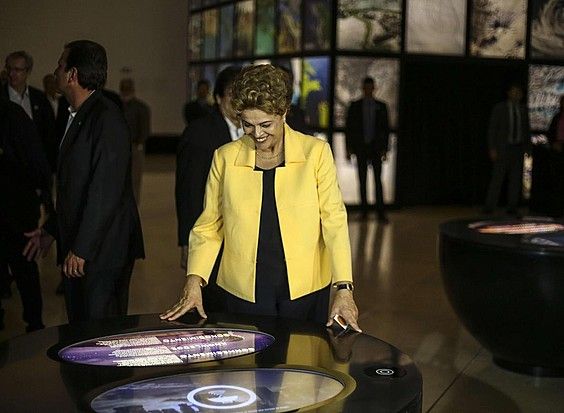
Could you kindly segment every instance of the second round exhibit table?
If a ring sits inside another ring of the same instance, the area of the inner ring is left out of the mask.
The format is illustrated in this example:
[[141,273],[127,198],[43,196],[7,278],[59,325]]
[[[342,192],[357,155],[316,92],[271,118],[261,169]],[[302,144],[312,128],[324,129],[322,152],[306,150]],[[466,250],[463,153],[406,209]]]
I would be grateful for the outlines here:
[[303,411],[337,412],[421,412],[422,382],[420,373],[409,357],[391,345],[365,334],[355,333],[340,334],[335,330],[311,323],[265,317],[219,314],[209,314],[207,321],[190,314],[174,322],[161,321],[157,315],[140,315],[50,328],[25,335],[0,343],[0,411],[21,412],[37,411],[80,412],[266,412]]

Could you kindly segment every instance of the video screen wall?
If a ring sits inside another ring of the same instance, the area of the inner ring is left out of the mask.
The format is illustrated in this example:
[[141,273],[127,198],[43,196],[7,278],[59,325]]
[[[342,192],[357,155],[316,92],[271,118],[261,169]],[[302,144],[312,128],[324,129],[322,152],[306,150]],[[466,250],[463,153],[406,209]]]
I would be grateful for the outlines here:
[[546,131],[548,128],[554,115],[558,112],[560,98],[564,93],[564,67],[560,66],[538,65],[531,65],[529,68],[529,94],[528,101],[530,117],[531,129],[535,130]]
[[463,55],[465,50],[465,40],[466,0],[441,0],[429,1],[407,0],[407,52],[420,53]]
[[532,9],[531,13],[532,17],[531,38],[531,57],[535,58],[558,59],[564,59],[564,2],[560,0],[532,0],[531,5]]
[[399,108],[400,72],[405,61],[414,57],[465,59],[484,64],[496,59],[517,65],[525,63],[529,66],[529,106],[533,132],[538,133],[545,131],[558,105],[558,97],[563,94],[564,24],[564,0],[337,0],[201,0],[190,1],[187,40],[189,65],[187,73],[189,99],[194,98],[195,82],[203,77],[213,83],[218,71],[230,64],[242,65],[269,62],[288,67],[294,76],[293,103],[301,107],[312,132],[323,133],[334,147],[345,127],[347,110],[351,102],[361,97],[362,78],[373,77],[376,86],[375,97],[387,104],[392,131],[396,134],[401,123]]
[[471,21],[471,42],[470,47],[472,55],[480,57],[511,58],[523,59],[525,55],[527,12],[527,0],[484,0],[473,2]]

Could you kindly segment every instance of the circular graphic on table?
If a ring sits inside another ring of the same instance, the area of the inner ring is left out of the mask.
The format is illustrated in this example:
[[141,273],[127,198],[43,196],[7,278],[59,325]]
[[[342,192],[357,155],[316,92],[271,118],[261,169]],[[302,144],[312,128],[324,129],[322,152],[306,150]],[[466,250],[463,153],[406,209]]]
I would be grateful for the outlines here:
[[104,392],[92,400],[91,407],[97,413],[114,413],[118,411],[145,411],[210,412],[214,411],[239,413],[262,412],[287,412],[326,402],[341,393],[345,387],[339,380],[326,374],[303,370],[274,368],[276,369],[258,369],[219,371],[200,373],[189,373],[163,377],[126,384]]
[[546,233],[564,231],[564,225],[560,223],[552,222],[549,220],[515,220],[513,221],[480,221],[469,224],[468,227],[480,233],[487,234],[499,234],[516,235],[531,234]]
[[252,331],[231,329],[177,329],[173,330],[160,330],[107,336],[77,343],[66,347],[59,351],[58,355],[62,360],[75,363],[102,366],[134,367],[185,364],[225,359],[261,351],[271,345],[275,339],[270,335],[265,333]]

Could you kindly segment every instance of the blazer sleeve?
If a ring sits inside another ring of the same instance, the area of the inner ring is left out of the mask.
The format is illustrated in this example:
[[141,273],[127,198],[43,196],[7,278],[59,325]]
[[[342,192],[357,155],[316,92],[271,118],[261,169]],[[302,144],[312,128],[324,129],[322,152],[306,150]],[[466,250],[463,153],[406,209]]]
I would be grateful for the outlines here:
[[187,274],[194,274],[203,278],[207,283],[216,259],[219,253],[223,240],[222,194],[222,186],[224,166],[216,149],[214,154],[205,190],[204,205],[204,210],[197,220],[190,233],[189,240],[189,250],[187,266]]
[[96,257],[117,210],[123,200],[123,194],[127,186],[127,179],[130,179],[130,148],[129,129],[121,113],[116,110],[106,110],[100,115],[99,126],[94,127],[92,162],[89,184],[86,197],[85,205],[72,250],[74,254],[88,261]]
[[186,128],[178,148],[177,155],[176,177],[175,190],[176,203],[178,227],[178,246],[184,246],[188,245],[188,239],[190,231],[203,210],[204,195],[208,176],[213,155],[213,151],[203,146],[202,142],[198,142],[197,139],[201,139],[202,133],[199,129],[193,129],[193,124]]
[[388,152],[389,148],[389,137],[390,133],[389,120],[389,113],[388,108],[386,104],[382,102],[382,115],[383,145],[383,152]]
[[490,117],[488,129],[488,145],[489,149],[497,149],[498,145],[498,138],[501,119],[501,108],[500,104],[496,104],[492,110]]
[[352,281],[352,266],[351,253],[346,210],[342,198],[341,192],[338,185],[336,169],[330,147],[328,143],[323,143],[323,147],[320,156],[316,173],[317,177],[317,187],[320,210],[321,223],[323,239],[330,255],[332,275],[332,282],[343,281]]
[[187,127],[182,136],[177,149],[176,169],[175,192],[175,196],[177,219],[177,224],[178,246],[184,246],[188,244],[188,235],[191,228],[189,221],[187,210],[190,204],[188,193],[190,185],[190,156],[191,152],[189,144],[190,136],[190,131]]

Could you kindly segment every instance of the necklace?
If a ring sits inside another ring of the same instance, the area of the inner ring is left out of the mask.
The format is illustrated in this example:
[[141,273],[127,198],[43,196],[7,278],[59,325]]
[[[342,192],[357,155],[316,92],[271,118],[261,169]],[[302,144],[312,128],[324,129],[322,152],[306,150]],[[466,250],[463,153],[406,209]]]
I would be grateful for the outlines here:
[[271,156],[261,154],[261,152],[257,150],[256,153],[257,157],[264,160],[271,160],[279,158],[283,153],[283,149],[277,153],[273,155],[269,155]]

